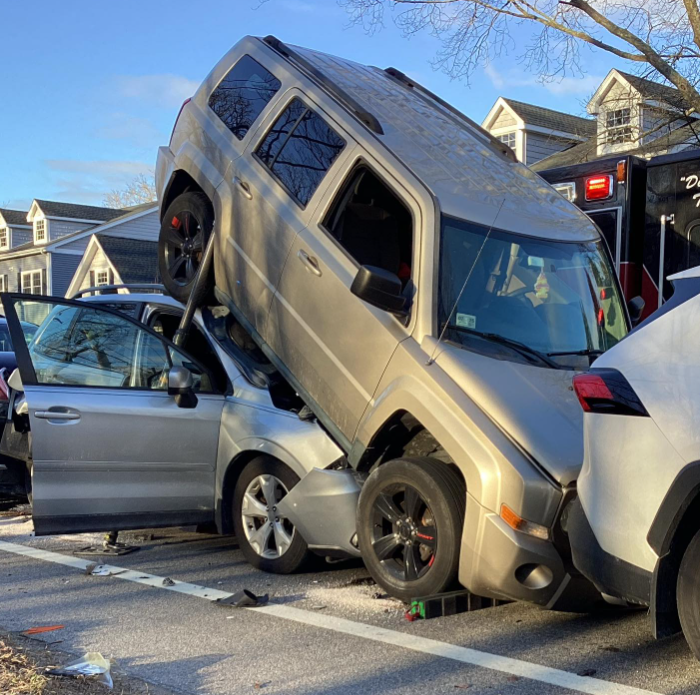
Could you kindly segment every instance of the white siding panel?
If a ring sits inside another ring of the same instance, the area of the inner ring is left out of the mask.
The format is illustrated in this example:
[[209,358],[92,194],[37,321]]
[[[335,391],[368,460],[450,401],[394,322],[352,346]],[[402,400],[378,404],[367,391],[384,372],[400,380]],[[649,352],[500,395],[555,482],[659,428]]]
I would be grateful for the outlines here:
[[526,164],[531,165],[555,153],[566,149],[574,143],[565,139],[548,136],[543,134],[526,131]]

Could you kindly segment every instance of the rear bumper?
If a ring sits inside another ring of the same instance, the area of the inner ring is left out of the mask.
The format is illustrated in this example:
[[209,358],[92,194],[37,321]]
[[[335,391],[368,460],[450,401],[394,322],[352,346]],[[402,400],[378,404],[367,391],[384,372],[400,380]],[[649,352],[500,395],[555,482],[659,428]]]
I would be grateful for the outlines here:
[[607,553],[600,545],[587,518],[579,499],[573,502],[568,523],[568,529],[574,565],[583,575],[593,583],[600,592],[627,601],[648,606],[650,601],[652,575],[647,571]]
[[528,601],[555,610],[585,611],[600,599],[600,594],[588,581],[563,559],[553,542],[538,539],[512,529],[497,515],[483,508],[470,497],[467,504],[468,511],[465,529],[476,529],[471,533],[465,533],[466,553],[462,552],[463,560],[460,566],[460,582],[475,594],[499,599]]

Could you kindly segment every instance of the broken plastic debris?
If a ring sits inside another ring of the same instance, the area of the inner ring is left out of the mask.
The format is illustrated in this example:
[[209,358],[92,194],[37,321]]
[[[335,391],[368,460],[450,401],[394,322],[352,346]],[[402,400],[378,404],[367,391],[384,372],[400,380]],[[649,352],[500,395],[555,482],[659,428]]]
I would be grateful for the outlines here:
[[233,607],[250,607],[261,606],[267,604],[269,600],[269,595],[257,596],[251,591],[245,589],[225,598],[217,599],[217,603],[224,605],[229,605]]
[[45,672],[49,675],[71,677],[77,677],[81,676],[94,677],[96,681],[101,683],[112,689],[113,683],[110,671],[110,662],[97,652],[89,652],[79,659],[63,667],[48,670]]
[[168,587],[174,586],[175,585],[175,581],[168,577],[165,577],[163,580],[162,585]]
[[43,633],[57,630],[64,629],[65,625],[55,625],[51,626],[34,627],[27,630],[22,633],[26,635],[31,635]]
[[121,574],[127,571],[127,570],[96,563],[92,563],[86,567],[85,574],[92,576],[113,576]]

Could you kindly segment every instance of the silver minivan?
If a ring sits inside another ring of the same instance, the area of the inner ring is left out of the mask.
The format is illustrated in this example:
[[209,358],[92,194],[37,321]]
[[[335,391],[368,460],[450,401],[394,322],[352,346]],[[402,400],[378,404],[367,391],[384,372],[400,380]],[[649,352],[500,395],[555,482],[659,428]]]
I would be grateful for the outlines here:
[[457,581],[475,593],[496,598],[525,599],[549,606],[567,606],[567,596],[583,596],[559,520],[573,496],[582,460],[582,415],[571,386],[571,375],[626,335],[630,322],[604,241],[590,220],[520,162],[504,144],[398,70],[371,67],[267,38],[246,37],[226,54],[180,111],[169,145],[159,150],[156,176],[162,223],[159,249],[161,277],[171,293],[184,301],[190,296],[206,242],[214,234],[213,272],[203,279],[210,297],[230,310],[252,344],[303,399],[364,479],[357,512],[357,531],[364,560],[376,580],[391,593],[406,599],[443,591]]

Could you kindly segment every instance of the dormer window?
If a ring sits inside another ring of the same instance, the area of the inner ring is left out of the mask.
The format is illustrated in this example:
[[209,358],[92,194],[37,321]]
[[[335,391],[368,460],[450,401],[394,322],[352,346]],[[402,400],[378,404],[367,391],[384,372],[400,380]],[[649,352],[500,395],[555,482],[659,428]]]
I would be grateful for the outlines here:
[[42,242],[46,240],[47,234],[47,223],[45,219],[34,220],[34,239],[35,243]]
[[499,140],[513,150],[515,150],[516,144],[516,132],[511,132],[506,134],[499,136]]
[[10,235],[8,227],[0,227],[0,250],[5,250],[9,248],[9,239]]
[[634,140],[633,129],[631,123],[631,108],[623,108],[607,111],[605,114],[605,133],[604,140],[605,144],[612,145],[631,142]]

